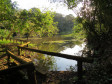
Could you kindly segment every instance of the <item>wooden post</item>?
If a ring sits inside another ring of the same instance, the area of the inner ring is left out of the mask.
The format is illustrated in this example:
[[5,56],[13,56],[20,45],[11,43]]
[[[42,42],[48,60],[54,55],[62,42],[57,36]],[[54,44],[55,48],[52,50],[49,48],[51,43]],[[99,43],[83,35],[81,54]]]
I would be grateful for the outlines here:
[[25,47],[28,47],[28,43],[27,46]]
[[20,56],[20,47],[18,45],[18,56]]
[[77,69],[78,73],[78,80],[81,80],[82,78],[82,61],[77,61],[77,67],[78,71]]

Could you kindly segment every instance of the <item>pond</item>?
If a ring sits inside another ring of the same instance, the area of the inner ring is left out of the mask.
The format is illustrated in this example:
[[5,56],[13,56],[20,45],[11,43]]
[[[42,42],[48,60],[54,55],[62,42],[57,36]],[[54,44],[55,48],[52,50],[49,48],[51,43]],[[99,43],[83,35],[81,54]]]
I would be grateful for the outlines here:
[[[30,38],[30,41],[33,43],[37,44],[37,48],[40,50],[55,52],[59,52],[60,53],[72,55],[77,56],[81,56],[82,54],[82,52],[81,52],[83,49],[85,45],[85,43],[80,42],[74,40],[76,39],[68,38],[64,38],[60,36],[54,36],[56,37],[51,37],[37,38]],[[78,63],[74,60],[71,60],[63,58],[57,57],[55,55],[54,59],[55,58],[57,66],[57,70],[60,71],[65,71],[71,67],[69,66],[74,66]]]
[[[77,62],[78,61],[66,59],[65,58],[55,57],[56,59],[57,66],[59,71],[65,71],[71,67],[69,66],[74,66],[72,67],[76,66]],[[73,46],[75,47],[71,48],[66,47],[66,49],[60,52],[60,53],[72,55],[79,56],[83,55],[82,54],[82,52],[81,52],[84,48],[85,47],[85,43],[84,43],[80,45],[75,45]]]

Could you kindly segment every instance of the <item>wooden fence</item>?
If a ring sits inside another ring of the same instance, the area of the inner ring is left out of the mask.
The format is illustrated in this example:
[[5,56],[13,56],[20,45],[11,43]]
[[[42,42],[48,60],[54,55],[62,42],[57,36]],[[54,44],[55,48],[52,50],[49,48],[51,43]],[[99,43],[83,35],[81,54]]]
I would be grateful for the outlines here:
[[28,50],[33,52],[42,53],[40,54],[45,54],[53,56],[62,57],[63,58],[75,60],[77,61],[77,64],[78,68],[77,66],[78,78],[79,80],[82,79],[82,73],[83,75],[82,71],[83,73],[82,64],[83,62],[92,63],[93,62],[93,58],[85,57],[76,56],[72,55],[63,54],[59,53],[51,52],[44,51],[31,48],[20,46],[18,46],[18,53],[19,51],[18,55],[20,55],[20,49],[24,50]]
[[[34,66],[32,63],[28,63],[20,58],[18,57],[20,54],[20,49],[24,50],[28,50],[34,52],[45,54],[53,56],[62,57],[63,58],[75,60],[77,61],[77,67],[78,65],[77,69],[78,75],[78,79],[81,80],[82,79],[83,71],[82,64],[83,62],[92,63],[94,60],[92,58],[84,57],[77,56],[64,54],[52,52],[49,52],[36,49],[25,47],[23,47],[27,45],[27,47],[30,42],[28,42],[22,45],[16,46],[18,47],[18,56],[17,56],[12,53],[8,50],[6,50],[6,52],[8,56],[8,63],[11,56],[13,58],[22,64],[21,66],[15,67],[12,68],[4,71],[0,71],[0,75],[1,73],[4,74],[1,72],[5,72],[4,73],[8,71],[8,72],[12,70],[16,70],[25,68],[30,69],[26,66],[35,67]],[[28,77],[30,77],[33,83],[31,84],[36,84],[37,81],[33,80],[35,79],[34,76],[29,75],[31,76]],[[41,73],[37,71],[37,73],[38,73],[42,75],[44,74]],[[29,70],[32,71],[34,74],[34,69],[33,67],[33,70]],[[34,78],[32,79],[31,77],[32,77]]]
[[[42,81],[39,81],[43,79],[38,77],[38,76],[45,77],[45,74],[43,74],[37,71],[35,71],[35,67],[33,63],[34,62],[26,62],[26,61],[22,59],[18,56],[14,54],[10,51],[8,49],[4,49],[1,51],[0,52],[6,52],[6,54],[3,54],[0,58],[2,58],[6,56],[8,56],[7,61],[8,67],[10,64],[10,58],[12,58],[21,64],[18,66],[11,67],[7,69],[3,70],[0,71],[0,75],[5,75],[13,72],[16,71],[25,69],[27,73],[28,77],[30,81],[30,84],[41,84]],[[27,45],[31,42],[28,42],[26,43],[19,46],[29,46]],[[40,79],[35,78],[37,77]]]

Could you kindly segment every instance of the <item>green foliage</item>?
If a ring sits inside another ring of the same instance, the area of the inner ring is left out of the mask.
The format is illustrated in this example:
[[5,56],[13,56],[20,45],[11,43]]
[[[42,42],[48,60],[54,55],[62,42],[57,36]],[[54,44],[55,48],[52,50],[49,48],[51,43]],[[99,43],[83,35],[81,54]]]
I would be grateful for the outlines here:
[[[57,65],[55,64],[56,62],[55,58],[48,55],[42,54],[36,52],[32,52],[24,50],[22,50],[21,53],[22,56],[30,56],[35,66],[36,70],[40,71],[42,73],[46,73],[50,70],[57,70]],[[29,47],[33,47],[33,48],[37,45],[35,44],[29,44]],[[52,47],[55,48],[52,46],[50,46],[50,51]],[[40,49],[39,45],[38,48],[39,49]],[[48,47],[47,49],[49,49]]]
[[14,43],[8,40],[3,40],[5,41],[0,40],[0,44],[3,44]]
[[15,3],[11,3],[11,0],[0,0],[0,23],[2,21],[11,19],[10,15],[13,14],[14,4]]
[[29,36],[37,36],[37,35],[41,37],[44,36],[51,36],[55,34],[57,34],[58,30],[57,28],[57,24],[54,22],[53,21],[54,13],[49,11],[47,11],[43,13],[37,8],[33,8],[27,11],[28,10],[18,10],[16,9],[16,5],[15,3],[11,3],[11,0],[1,0],[0,3],[0,27],[4,27],[6,29],[10,32],[7,36],[7,38],[11,37],[11,36],[14,32],[20,36],[18,37],[23,36],[25,35],[28,39]]
[[43,73],[46,73],[50,70],[56,70],[56,67],[54,58],[50,56],[40,55],[39,53],[39,55],[35,57],[34,61],[33,61],[35,65],[37,70]]
[[[112,0],[83,0],[82,2],[83,6],[78,14],[80,18],[79,17],[79,22],[82,23],[83,28],[84,28],[87,39],[88,46],[90,51],[93,51],[92,56],[97,56],[97,59],[100,58],[96,63],[92,63],[94,64],[86,67],[90,69],[85,70],[87,71],[87,73],[85,78],[86,84],[110,84],[112,82],[111,77],[112,79],[112,64],[107,60],[106,59],[107,54],[106,56],[107,53],[109,58],[112,55],[104,51],[108,51],[108,49],[109,47],[111,51],[112,50],[111,46],[112,44],[112,13]],[[70,7],[73,7],[74,0],[71,0],[67,2],[71,5],[67,5]],[[106,58],[103,59],[103,57],[106,57]]]
[[55,34],[57,34],[58,30],[57,27],[57,23],[55,22],[53,22],[54,13],[50,12],[51,11],[47,11],[40,16],[42,16],[41,20],[42,18],[41,23],[42,21],[41,25],[42,23],[41,28],[39,32],[40,36],[51,36]]
[[[78,40],[84,39],[85,37],[85,31],[83,27],[83,24],[78,21],[79,18],[76,18],[74,21],[73,34],[74,38]],[[84,21],[83,20],[83,22],[84,22]]]
[[76,7],[80,0],[64,0],[64,1],[68,6],[69,9],[71,9],[75,7]]
[[[112,21],[111,23],[112,17],[112,5],[111,7],[112,1],[108,0],[104,1],[106,0],[101,1],[103,0],[82,0],[84,1],[80,0],[82,1],[78,0],[81,2],[82,2],[83,6],[81,9],[81,10],[78,14],[79,18],[80,16],[79,22],[83,24],[82,25],[85,31],[87,38],[89,46],[92,46],[91,50],[96,50],[100,51],[102,47],[104,49],[104,50],[107,48],[104,48],[103,47],[105,44],[106,43],[109,47],[111,40],[112,42],[112,27],[111,29],[112,25],[111,27]],[[71,1],[67,1],[67,3],[71,4],[67,6],[72,7],[77,3],[74,3],[74,0],[69,0]],[[102,50],[101,52],[103,52]]]
[[2,37],[6,38],[9,33],[9,30],[4,29],[0,29],[0,37]]
[[59,24],[57,26],[59,30],[59,34],[61,34],[65,33],[65,34],[73,32],[72,31],[72,29],[74,24],[73,19],[74,21],[74,16],[70,14],[64,17],[62,14],[56,13],[54,17],[54,22],[57,22]]
[[112,67],[111,63],[108,63],[106,58],[106,61],[104,61],[100,63],[98,60],[94,62],[94,63],[90,65],[86,64],[86,68],[87,72],[85,76],[85,78],[86,84],[110,84],[112,82],[112,78],[111,71],[112,70],[111,65]]
[[37,36],[37,35],[41,37],[44,36],[51,36],[55,34],[57,34],[58,30],[56,26],[57,26],[55,22],[53,22],[53,19],[54,15],[53,17],[54,13],[53,12],[47,11],[44,13],[43,13],[37,8],[33,8],[28,11],[26,10],[22,10],[20,13],[20,17],[19,15],[20,20],[20,24],[19,24],[21,36],[22,35],[28,34],[27,35],[26,37],[33,36]]
[[10,59],[10,62],[14,62],[14,59]]

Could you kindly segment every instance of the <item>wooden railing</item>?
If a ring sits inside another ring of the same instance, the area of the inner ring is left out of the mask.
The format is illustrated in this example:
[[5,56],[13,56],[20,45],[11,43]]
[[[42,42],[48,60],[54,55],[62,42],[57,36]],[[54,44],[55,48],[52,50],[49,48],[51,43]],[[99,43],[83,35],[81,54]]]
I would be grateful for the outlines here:
[[[8,67],[10,64],[10,58],[12,58],[21,64],[18,66],[11,67],[7,69],[3,70],[0,71],[0,75],[3,75],[8,74],[12,72],[25,69],[27,72],[28,77],[31,83],[32,84],[40,84],[39,79],[35,78],[39,76],[43,77],[44,76],[45,78],[45,74],[43,74],[37,71],[35,71],[35,67],[33,63],[34,62],[26,62],[26,61],[22,59],[18,56],[14,54],[10,51],[7,49],[5,49],[1,51],[0,52],[5,52],[7,53],[0,57],[2,58],[6,56],[8,56],[7,61]],[[27,45],[31,42],[28,42],[26,43],[19,46],[29,46]]]
[[31,82],[31,84],[41,84],[37,81],[40,81],[35,77],[40,76],[45,76],[45,74],[43,74],[35,70],[35,66],[34,66],[33,62],[27,62],[19,57],[19,56],[14,55],[13,53],[8,50],[6,51],[8,56],[8,60],[7,61],[9,65],[9,61],[10,57],[11,57],[17,61],[22,65],[14,67],[13,67],[6,70],[0,71],[0,75],[1,73],[4,74],[2,73],[6,74],[6,73],[15,71],[19,70],[26,69],[28,77]]
[[[23,65],[16,67],[12,68],[12,70],[18,70],[20,67],[20,69],[25,68],[30,69],[26,67],[22,67],[24,66],[28,66],[28,65],[33,67],[35,66],[31,63],[28,63],[20,58],[18,57],[19,55],[20,57],[20,52],[21,54],[20,49],[24,50],[28,50],[34,52],[45,54],[53,56],[62,57],[63,58],[75,60],[77,61],[77,66],[78,78],[79,80],[82,79],[83,71],[82,64],[83,62],[92,63],[94,60],[92,58],[84,57],[77,56],[64,54],[52,52],[44,51],[36,49],[25,47],[23,47],[27,45],[27,47],[30,42],[27,42],[27,43],[17,46],[18,47],[18,51],[18,56],[15,56],[17,55],[15,55],[11,52],[8,50],[6,50],[6,52],[8,56],[8,63],[11,56],[13,58],[16,60],[22,64],[23,64]],[[6,70],[4,71],[0,71],[0,75],[1,73],[2,72],[8,71]],[[37,71],[39,74],[44,75],[42,74],[41,73]],[[11,70],[10,68],[9,72]],[[32,77],[31,75],[30,79]],[[36,84],[36,83],[37,82],[33,83]],[[32,71],[34,71],[33,69]],[[34,81],[33,79],[32,81]]]
[[78,73],[78,78],[79,80],[82,79],[83,69],[82,68],[82,64],[83,62],[92,63],[93,61],[93,59],[92,58],[84,57],[77,56],[64,54],[59,53],[51,52],[44,51],[31,48],[20,46],[18,46],[18,53],[19,51],[18,55],[20,55],[20,49],[24,50],[28,50],[34,52],[45,54],[53,56],[60,57],[68,59],[76,60],[77,62],[77,67],[78,65],[77,69]]

